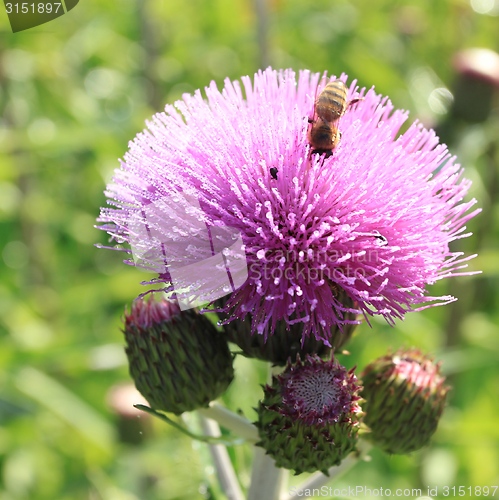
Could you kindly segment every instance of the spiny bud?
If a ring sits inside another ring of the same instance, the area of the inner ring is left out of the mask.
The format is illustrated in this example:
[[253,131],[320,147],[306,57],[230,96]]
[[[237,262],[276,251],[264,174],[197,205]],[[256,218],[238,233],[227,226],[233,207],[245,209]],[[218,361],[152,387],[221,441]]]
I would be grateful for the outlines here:
[[398,350],[395,354],[380,357],[365,368],[362,375],[363,389],[362,396],[365,400],[363,407],[366,414],[363,422],[372,430],[367,436],[373,443],[388,453],[405,454],[415,451],[426,445],[436,429],[445,404],[446,397],[449,387],[444,386],[445,378],[440,373],[440,366],[416,349]]
[[[350,339],[357,325],[357,314],[350,312],[343,312],[346,322],[341,329],[335,324],[331,329],[327,344],[311,335],[303,339],[303,323],[299,322],[288,326],[284,321],[277,321],[275,327],[270,335],[261,335],[252,333],[251,324],[251,319],[237,320],[224,324],[224,329],[230,342],[235,343],[243,352],[245,356],[271,362],[275,365],[284,366],[289,358],[296,359],[297,354],[302,357],[315,354],[324,358],[330,355],[332,350],[337,351],[343,347]],[[341,290],[338,294],[338,300],[344,304],[345,308],[350,309],[354,307],[354,302]],[[217,305],[223,305],[228,299],[223,299]]]
[[233,378],[232,357],[223,334],[219,333],[208,319],[192,310],[181,311],[177,303],[166,300],[157,301],[138,298],[133,304],[130,314],[125,313],[124,333],[127,344],[126,350],[130,372],[137,388],[154,409],[179,414],[206,406],[225,391]]
[[278,467],[293,469],[296,473],[321,471],[327,475],[329,468],[339,464],[356,446],[359,421],[362,415],[358,394],[360,387],[354,374],[333,360],[325,361],[316,356],[307,356],[303,363],[298,356],[295,364],[288,363],[283,373],[273,378],[272,385],[264,387],[264,398],[259,405],[257,426],[259,430],[260,441],[256,445],[263,447],[274,460]]

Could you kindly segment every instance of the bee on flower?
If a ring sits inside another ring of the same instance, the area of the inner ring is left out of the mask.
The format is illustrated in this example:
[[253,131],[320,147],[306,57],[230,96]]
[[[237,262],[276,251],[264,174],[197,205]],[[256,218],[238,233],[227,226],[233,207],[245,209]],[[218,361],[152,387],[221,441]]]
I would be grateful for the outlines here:
[[[471,184],[436,134],[415,121],[402,135],[399,131],[409,116],[373,90],[358,89],[355,81],[345,85],[348,95],[362,97],[362,105],[353,106],[341,116],[341,138],[332,156],[310,155],[308,118],[321,75],[307,71],[278,70],[269,69],[236,81],[226,80],[222,91],[213,82],[202,92],[187,96],[154,116],[132,142],[106,191],[110,206],[101,210],[101,226],[115,241],[130,244],[129,254],[140,246],[142,259],[138,265],[157,273],[157,280],[168,292],[179,294],[190,286],[175,287],[175,276],[190,266],[194,292],[199,279],[227,273],[227,285],[219,286],[218,298],[230,294],[222,305],[227,322],[245,320],[251,333],[269,338],[276,330],[302,324],[302,337],[329,341],[332,329],[343,329],[356,322],[356,315],[384,317],[390,324],[408,312],[456,300],[449,296],[432,296],[428,287],[438,280],[460,274],[470,257],[450,248],[450,242],[465,236],[465,225],[479,210],[472,210],[475,200],[463,201]],[[203,233],[191,238],[191,223],[171,222],[171,204],[166,203],[164,213],[156,214],[147,232],[137,233],[133,222],[151,206],[160,206],[164,199],[171,200],[181,192],[196,200],[198,211],[193,218],[203,223]],[[242,242],[246,274],[234,273],[230,255],[217,248],[218,229],[224,227]],[[195,273],[199,260],[205,261],[202,272]]]

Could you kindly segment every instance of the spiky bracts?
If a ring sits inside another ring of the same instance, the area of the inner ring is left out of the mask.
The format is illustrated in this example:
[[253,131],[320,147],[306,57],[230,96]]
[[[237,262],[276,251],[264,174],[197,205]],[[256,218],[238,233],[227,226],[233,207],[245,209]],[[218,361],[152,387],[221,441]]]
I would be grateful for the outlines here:
[[233,378],[232,356],[224,337],[207,318],[192,310],[181,311],[176,303],[165,300],[157,301],[138,298],[132,305],[131,312],[125,314],[124,330],[130,373],[137,388],[150,404],[153,409],[179,414],[206,406],[225,391]]
[[316,356],[307,356],[303,362],[298,356],[295,364],[289,363],[282,374],[273,378],[272,385],[264,387],[264,397],[258,408],[258,420],[256,424],[259,430],[260,440],[257,444],[265,449],[267,453],[274,458],[277,466],[294,470],[296,474],[320,470],[326,474],[329,468],[339,464],[356,446],[359,423],[362,413],[359,404],[360,398],[358,394],[360,387],[354,374],[333,360],[325,361]]
[[[331,351],[338,352],[346,345],[352,336],[359,322],[355,313],[347,312],[345,318],[352,322],[341,326],[336,324],[332,325],[329,334],[326,339],[317,339],[313,336],[303,336],[303,324],[300,322],[290,325],[281,320],[276,324],[272,335],[261,335],[253,332],[251,326],[251,316],[242,321],[238,320],[229,322],[225,320],[225,315],[221,314],[222,322],[229,341],[235,343],[242,351],[245,356],[271,362],[275,365],[284,366],[289,358],[296,359],[297,354],[303,359],[308,354],[316,354],[324,358],[331,355]],[[354,308],[354,303],[342,290],[338,290],[337,299],[348,307]],[[226,303],[227,299],[222,299],[215,304],[221,308]]]
[[377,446],[389,453],[404,454],[415,451],[428,444],[437,427],[441,415],[445,405],[446,397],[449,387],[445,385],[445,377],[440,374],[440,366],[416,349],[401,350],[394,354],[381,357],[369,364],[363,371],[361,377],[363,385],[362,396],[365,400],[363,407],[366,414],[363,422],[372,430],[366,436]]

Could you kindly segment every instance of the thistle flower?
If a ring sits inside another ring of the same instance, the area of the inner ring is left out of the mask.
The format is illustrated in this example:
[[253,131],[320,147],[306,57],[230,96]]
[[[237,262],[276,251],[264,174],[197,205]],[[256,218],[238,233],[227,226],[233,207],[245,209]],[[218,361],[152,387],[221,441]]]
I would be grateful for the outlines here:
[[[230,321],[251,318],[251,332],[269,336],[281,321],[286,325],[303,324],[303,338],[312,335],[327,342],[332,327],[352,324],[351,314],[381,315],[391,324],[407,312],[453,301],[451,296],[431,297],[426,287],[443,278],[459,274],[468,258],[448,247],[453,240],[465,237],[465,223],[479,211],[470,211],[476,200],[462,202],[470,185],[444,145],[440,144],[434,132],[415,122],[403,134],[397,135],[408,116],[372,90],[358,89],[354,81],[349,85],[348,98],[362,99],[349,108],[337,124],[343,137],[331,156],[313,154],[308,140],[309,120],[314,118],[314,100],[328,80],[317,73],[267,70],[237,82],[226,80],[222,92],[213,83],[205,89],[206,98],[198,91],[167,107],[147,122],[147,128],[134,139],[106,192],[111,207],[101,210],[102,227],[119,243],[130,243],[135,264],[156,272],[165,289],[179,294],[190,287],[187,279],[179,286],[173,286],[178,268],[186,263],[198,280],[210,281],[215,269],[231,268],[221,257],[212,265],[208,258],[222,253],[215,245],[221,237],[224,249],[238,236],[243,245],[247,273],[233,273],[214,295],[201,295],[209,301],[234,291],[224,307]],[[183,223],[188,207],[172,215],[183,196],[199,208]],[[209,245],[196,233],[194,220],[202,221],[211,235]],[[337,297],[340,288],[355,306],[344,305]],[[151,220],[143,222],[146,230],[138,230],[145,212]],[[215,233],[224,227],[228,234],[222,237]],[[213,272],[201,263],[209,261]],[[195,282],[194,288],[207,285]]]
[[273,378],[272,385],[264,388],[264,399],[259,404],[257,425],[261,439],[256,445],[263,447],[269,455],[273,457],[278,467],[293,469],[296,473],[321,471],[327,474],[329,468],[339,464],[356,446],[359,423],[362,413],[359,403],[360,398],[358,394],[360,387],[354,374],[333,360],[325,361],[316,356],[307,356],[303,363],[298,355],[296,364],[289,363],[282,375]]
[[207,318],[191,310],[182,312],[177,304],[166,300],[157,301],[140,298],[134,301],[130,314],[125,315],[124,333],[127,344],[126,351],[131,375],[139,392],[144,396],[153,409],[179,414],[206,406],[225,391],[233,378],[232,358],[226,340],[214,327]]
[[387,453],[405,454],[415,451],[426,445],[435,431],[444,408],[449,387],[445,386],[445,378],[440,373],[440,366],[416,349],[398,350],[395,354],[381,357],[374,361],[365,368],[362,374],[363,389],[362,396],[365,400],[363,408],[366,414],[364,420],[365,424],[370,427],[371,432],[366,436]]

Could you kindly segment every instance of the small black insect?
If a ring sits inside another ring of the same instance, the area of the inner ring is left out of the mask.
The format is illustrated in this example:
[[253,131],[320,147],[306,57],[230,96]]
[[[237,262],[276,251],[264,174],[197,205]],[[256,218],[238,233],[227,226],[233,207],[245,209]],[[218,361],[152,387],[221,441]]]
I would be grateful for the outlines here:
[[382,235],[379,231],[375,230],[373,231],[373,235],[378,241],[380,246],[386,246],[388,243],[388,241],[386,237]]
[[270,168],[270,173],[273,179],[277,180],[277,175],[278,171],[277,168],[273,167]]

